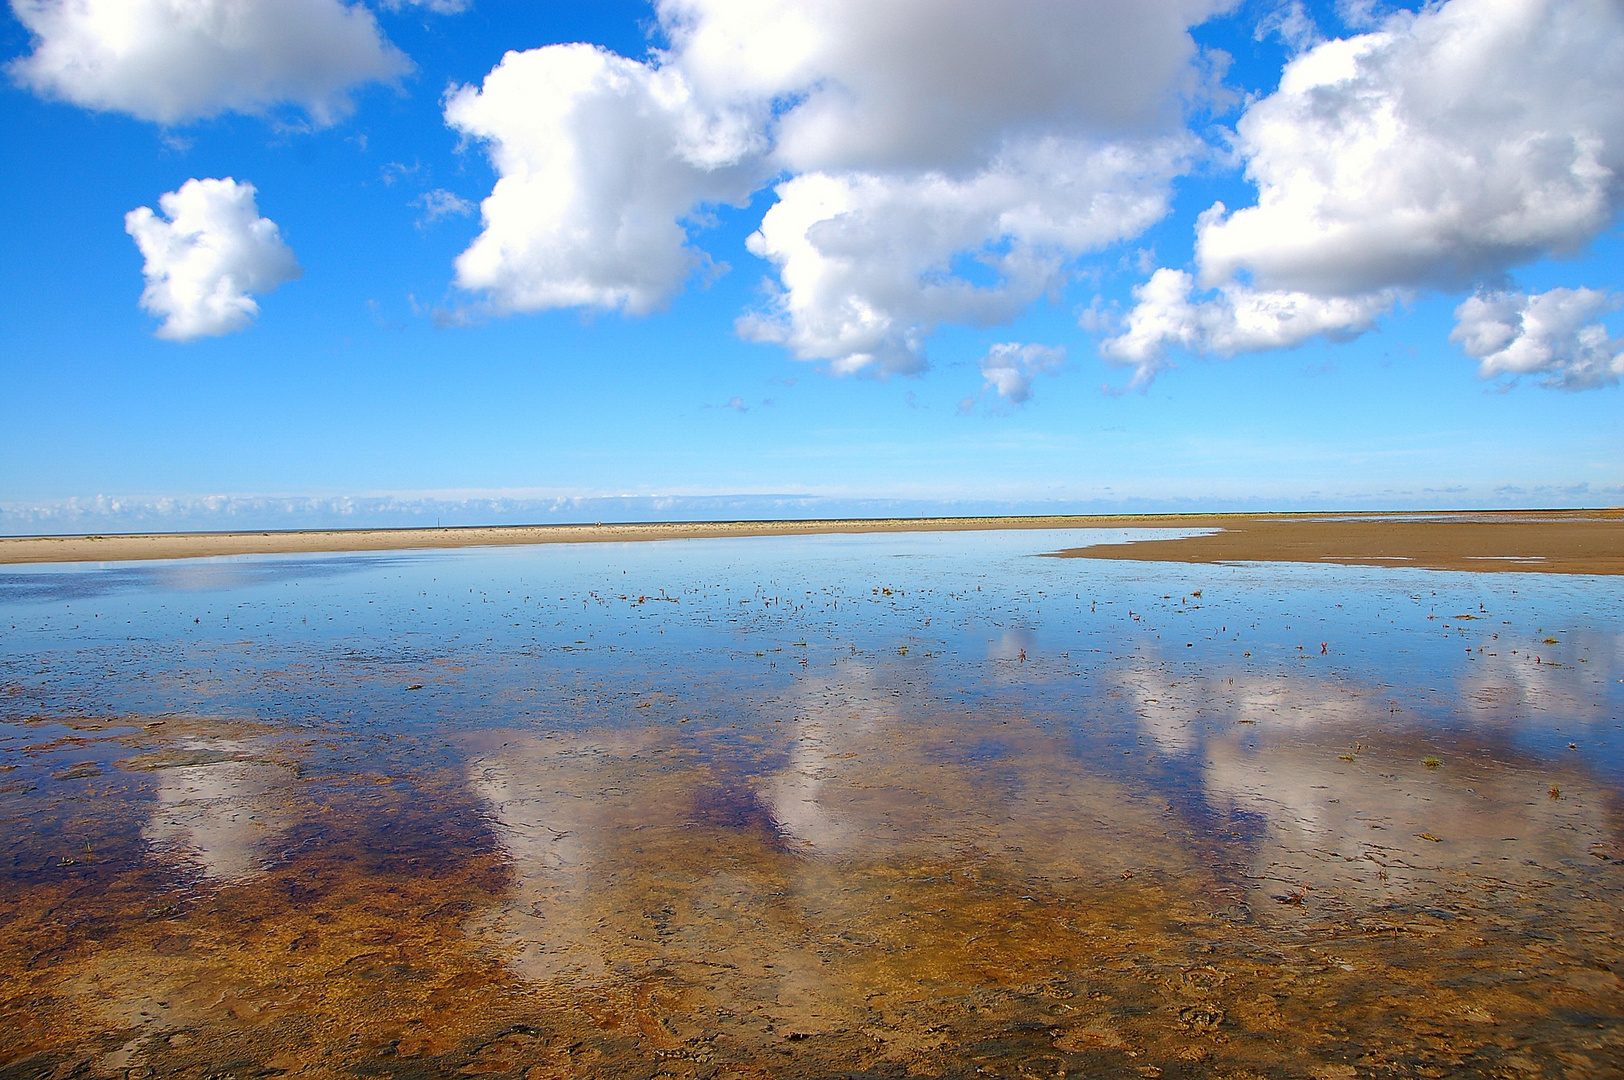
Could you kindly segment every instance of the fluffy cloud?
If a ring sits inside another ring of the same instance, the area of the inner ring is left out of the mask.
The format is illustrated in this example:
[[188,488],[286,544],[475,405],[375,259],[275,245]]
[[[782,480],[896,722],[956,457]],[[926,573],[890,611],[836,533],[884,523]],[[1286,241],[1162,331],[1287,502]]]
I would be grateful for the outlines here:
[[1014,404],[1022,404],[1031,398],[1033,379],[1039,374],[1056,372],[1065,364],[1066,350],[1062,347],[1052,347],[1034,344],[1005,343],[993,346],[980,362],[980,368],[988,386]]
[[1234,0],[1024,0],[994,5],[977,0],[769,0],[663,0],[657,5],[662,26],[674,46],[669,56],[710,100],[778,101],[783,104],[775,123],[776,161],[791,171],[975,170],[1014,138],[1060,133],[1099,136],[1157,128],[1178,121],[1178,90],[1196,49],[1186,30]]
[[1348,297],[1315,295],[1299,291],[1263,291],[1230,284],[1221,285],[1210,300],[1194,300],[1195,283],[1190,273],[1164,268],[1134,290],[1136,305],[1128,316],[1124,333],[1101,344],[1101,353],[1107,361],[1136,369],[1128,389],[1142,389],[1167,363],[1165,348],[1171,345],[1190,351],[1228,356],[1294,346],[1319,335],[1353,336],[1367,329],[1396,302],[1398,294],[1392,289]]
[[1450,338],[1480,362],[1480,373],[1485,379],[1505,375],[1544,375],[1544,384],[1572,391],[1617,384],[1624,375],[1624,340],[1611,338],[1598,316],[1618,308],[1624,297],[1595,290],[1559,288],[1533,295],[1496,292],[1469,297],[1456,311],[1457,325]]
[[458,286],[487,293],[498,311],[528,311],[571,306],[599,307],[643,315],[666,303],[704,258],[689,242],[683,221],[699,203],[741,203],[760,182],[762,141],[749,115],[707,111],[699,104],[679,71],[630,60],[591,45],[571,44],[508,53],[478,89],[465,85],[448,96],[444,115],[449,125],[484,145],[500,178],[482,205],[483,232],[455,262]]
[[739,321],[746,337],[787,345],[799,358],[827,361],[832,371],[907,372],[924,366],[923,341],[939,322],[1002,323],[1060,284],[1075,257],[1137,233],[1167,213],[1170,183],[1199,144],[1175,127],[1196,50],[1186,29],[1233,0],[1030,0],[993,7],[976,0],[902,0],[882,5],[848,0],[663,0],[656,7],[670,48],[641,63],[584,45],[554,46],[506,56],[479,89],[461,88],[447,100],[447,123],[487,146],[500,178],[483,206],[485,231],[457,262],[458,285],[487,294],[498,311],[586,305],[638,314],[659,307],[706,261],[692,243],[689,225],[707,204],[741,204],[770,177],[788,173],[749,248],[775,266],[778,278],[767,306]]
[[1248,109],[1237,128],[1248,177],[1259,186],[1258,206],[1204,217],[1198,232],[1198,257],[1204,285],[1250,274],[1256,284],[1346,295],[1397,285],[1458,287],[1547,252],[1574,252],[1612,220],[1624,198],[1624,96],[1615,92],[1624,82],[1624,6],[1590,0],[1454,0],[1422,14],[1396,16],[1383,31],[1322,45],[1287,66],[1278,92]]
[[[1407,289],[1463,289],[1532,259],[1575,252],[1616,218],[1624,196],[1624,25],[1624,6],[1592,0],[1452,0],[1438,6],[1392,16],[1376,32],[1320,44],[1287,65],[1278,92],[1250,106],[1237,125],[1237,147],[1258,190],[1258,204],[1232,212],[1218,203],[1197,222],[1196,261],[1200,286],[1221,291],[1217,301],[1179,306],[1166,301],[1170,278],[1148,290],[1125,335],[1107,343],[1106,352],[1152,370],[1163,345],[1233,353],[1293,344],[1318,331],[1358,332],[1370,325],[1373,307],[1387,306]],[[1280,308],[1283,302],[1293,312],[1278,334],[1225,319]]]
[[911,373],[925,367],[924,341],[939,323],[1001,324],[1062,283],[1071,259],[1142,231],[1168,212],[1170,180],[1187,165],[1194,139],[1145,135],[1168,127],[1176,112],[1176,90],[1195,52],[1187,28],[1225,3],[1041,0],[993,6],[974,0],[920,0],[884,5],[847,0],[830,3],[673,0],[660,8],[679,63],[703,93],[729,100],[754,97],[793,102],[773,122],[773,161],[797,174],[783,184],[748,248],[776,266],[779,281],[767,309],[739,320],[745,337],[785,345],[800,359],[827,361],[833,372]]
[[140,300],[143,308],[164,320],[156,335],[176,342],[226,334],[246,327],[260,309],[249,293],[265,293],[303,274],[290,249],[282,240],[276,223],[259,216],[254,185],[227,179],[189,179],[176,191],[161,195],[162,218],[145,206],[126,214],[126,231],[133,237],[145,259],[144,273],[147,283]]
[[[1167,213],[1171,177],[1179,171],[1190,144],[1172,137],[1132,146],[1053,138],[1007,150],[978,172],[960,180],[938,172],[903,175],[814,172],[795,177],[776,187],[777,200],[748,242],[749,250],[777,266],[781,283],[767,311],[742,317],[738,328],[745,338],[787,345],[799,359],[827,360],[838,374],[870,368],[883,373],[912,372],[924,367],[924,338],[938,323],[1000,324],[1058,285],[1070,257],[1138,233]],[[978,268],[980,281],[966,276],[966,262]]]
[[327,124],[350,109],[347,91],[367,81],[390,80],[412,69],[410,61],[383,37],[369,9],[337,0],[11,0],[13,14],[33,34],[33,52],[7,65],[14,80],[37,93],[92,109],[123,112],[144,120],[174,124],[231,111],[260,114],[283,102],[299,106],[318,124]]

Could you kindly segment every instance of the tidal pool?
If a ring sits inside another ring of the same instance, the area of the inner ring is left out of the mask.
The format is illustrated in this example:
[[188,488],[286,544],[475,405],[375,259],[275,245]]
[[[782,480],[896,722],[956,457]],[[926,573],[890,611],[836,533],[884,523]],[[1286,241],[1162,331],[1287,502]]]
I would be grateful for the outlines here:
[[0,572],[0,1077],[273,1075],[605,1077],[984,1076],[1263,1077],[1624,1076],[1624,584],[1617,578],[1271,564],[1213,565],[1049,559],[1043,553],[1088,542],[1086,530],[768,538],[38,567]]

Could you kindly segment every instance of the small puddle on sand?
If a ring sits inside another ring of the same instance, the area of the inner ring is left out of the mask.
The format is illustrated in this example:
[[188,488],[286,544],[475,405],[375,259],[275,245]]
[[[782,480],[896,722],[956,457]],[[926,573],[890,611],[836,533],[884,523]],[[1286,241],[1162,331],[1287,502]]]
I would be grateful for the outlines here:
[[[1577,669],[1485,653],[1461,667],[1450,707],[1423,714],[1442,679],[1431,656],[1406,675],[1380,649],[1317,674],[1295,649],[1264,664],[1183,643],[1162,650],[1144,612],[1164,626],[1195,608],[1129,598],[1091,641],[1094,601],[1079,598],[1063,631],[984,620],[934,640],[923,632],[950,602],[923,602],[905,632],[863,652],[837,632],[738,625],[731,599],[704,636],[676,605],[630,607],[620,623],[564,627],[550,646],[485,638],[393,645],[246,648],[235,636],[153,657],[122,641],[25,660],[89,673],[12,679],[31,708],[0,721],[0,820],[8,863],[0,882],[0,1079],[85,1076],[636,1077],[990,1076],[1257,1077],[1611,1076],[1624,1056],[1624,852],[1616,778],[1552,730],[1546,703],[1606,716],[1617,696]],[[256,658],[231,671],[212,713],[195,705],[219,652]],[[838,599],[897,619],[898,606],[864,582]],[[132,655],[163,685],[95,683]],[[110,707],[151,694],[188,695],[189,711]],[[1092,649],[1084,665],[1049,644],[1063,632]],[[279,704],[227,721],[239,692]],[[1243,614],[1275,619],[1271,593]],[[93,720],[65,703],[108,701]]]

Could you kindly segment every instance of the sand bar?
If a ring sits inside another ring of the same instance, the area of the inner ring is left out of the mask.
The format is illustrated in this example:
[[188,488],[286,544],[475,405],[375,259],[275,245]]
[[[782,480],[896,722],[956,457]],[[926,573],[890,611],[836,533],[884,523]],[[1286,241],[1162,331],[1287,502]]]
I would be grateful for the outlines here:
[[120,534],[71,536],[0,537],[0,565],[18,563],[143,560],[253,554],[292,554],[427,549],[566,543],[632,542],[683,539],[892,532],[1121,527],[1176,527],[1177,518],[1033,517],[1000,517],[628,523],[431,528],[300,530],[252,532]]
[[1386,515],[1232,515],[1209,518],[1180,518],[1185,527],[1212,527],[1221,531],[1187,538],[1093,545],[1055,553],[1061,557],[1201,563],[1267,561],[1410,567],[1437,570],[1502,571],[1608,575],[1624,573],[1624,509],[1568,511],[1513,511]]
[[1056,553],[1064,557],[1188,562],[1289,561],[1456,570],[1610,574],[1624,573],[1624,509],[1563,511],[1510,511],[1391,514],[1344,514],[1046,516],[652,523],[63,536],[0,537],[0,564],[125,561],[254,554],[292,554],[760,536],[1023,529],[1176,528],[1219,530],[1191,538],[1092,545]]

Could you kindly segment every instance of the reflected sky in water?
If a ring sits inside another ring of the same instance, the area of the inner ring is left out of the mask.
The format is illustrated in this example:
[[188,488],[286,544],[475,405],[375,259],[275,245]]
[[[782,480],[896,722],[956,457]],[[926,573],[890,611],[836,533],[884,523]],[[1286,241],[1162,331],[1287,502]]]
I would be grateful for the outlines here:
[[[1380,791],[1360,741],[1404,745],[1409,756],[1448,758],[1448,772],[1426,769],[1416,782],[1511,762],[1607,792],[1624,777],[1624,591],[1611,579],[1298,566],[1198,566],[1046,559],[1040,553],[1079,543],[1078,533],[1006,532],[686,541],[297,558],[249,557],[118,566],[25,568],[0,575],[0,673],[7,716],[191,716],[386,737],[408,728],[446,736],[447,748],[484,729],[582,733],[617,744],[658,738],[734,769],[771,769],[757,796],[785,839],[830,852],[872,837],[873,822],[845,822],[825,791],[838,759],[864,740],[904,748],[897,732],[986,716],[978,766],[992,778],[1005,766],[996,728],[1013,716],[1044,731],[1089,771],[1149,784],[1192,809],[1255,818],[1342,821],[1327,790]],[[185,833],[233,787],[256,788],[242,762],[161,771],[169,833]],[[229,867],[241,862],[228,840],[197,841]]]
[[[860,664],[880,686],[935,688],[940,705],[1017,704],[1089,740],[1128,735],[1172,769],[1239,720],[1310,731],[1342,718],[1386,716],[1386,726],[1473,730],[1543,755],[1580,740],[1585,768],[1620,776],[1621,592],[1613,579],[1282,565],[1229,567],[1046,559],[1034,555],[1080,542],[1078,532],[1005,532],[683,541],[294,558],[248,557],[100,567],[26,567],[0,574],[0,669],[9,713],[194,714],[322,726],[340,715],[349,727],[553,725],[573,729],[619,726],[633,719],[726,708],[737,693],[768,710],[814,690],[825,673]],[[699,684],[719,692],[715,700],[676,701]]]
[[[1516,927],[1520,933],[1581,934],[1593,900],[1616,917],[1624,756],[1624,588],[1617,579],[1290,565],[1204,566],[1042,558],[1086,539],[1071,531],[764,538],[23,569],[0,574],[0,798],[32,854],[103,847],[187,890],[240,890],[296,869],[348,813],[382,830],[401,813],[472,817],[505,877],[458,925],[514,977],[534,986],[628,987],[651,972],[682,972],[684,1005],[639,1038],[689,1046],[693,1016],[755,1017],[755,1033],[870,1031],[890,1062],[921,1062],[951,1042],[911,1006],[887,1005],[928,984],[947,996],[986,990],[1063,1000],[1055,941],[1082,957],[1113,934],[1133,935],[1178,971],[1177,1038],[1199,1035],[1229,974],[1195,954],[1202,926],[1273,949],[1306,927]],[[1093,1024],[1058,1037],[1067,1052],[1126,1053],[1130,1036]],[[408,861],[456,855],[403,827]],[[14,883],[47,872],[16,857]],[[1344,969],[1390,973],[1363,955]]]

